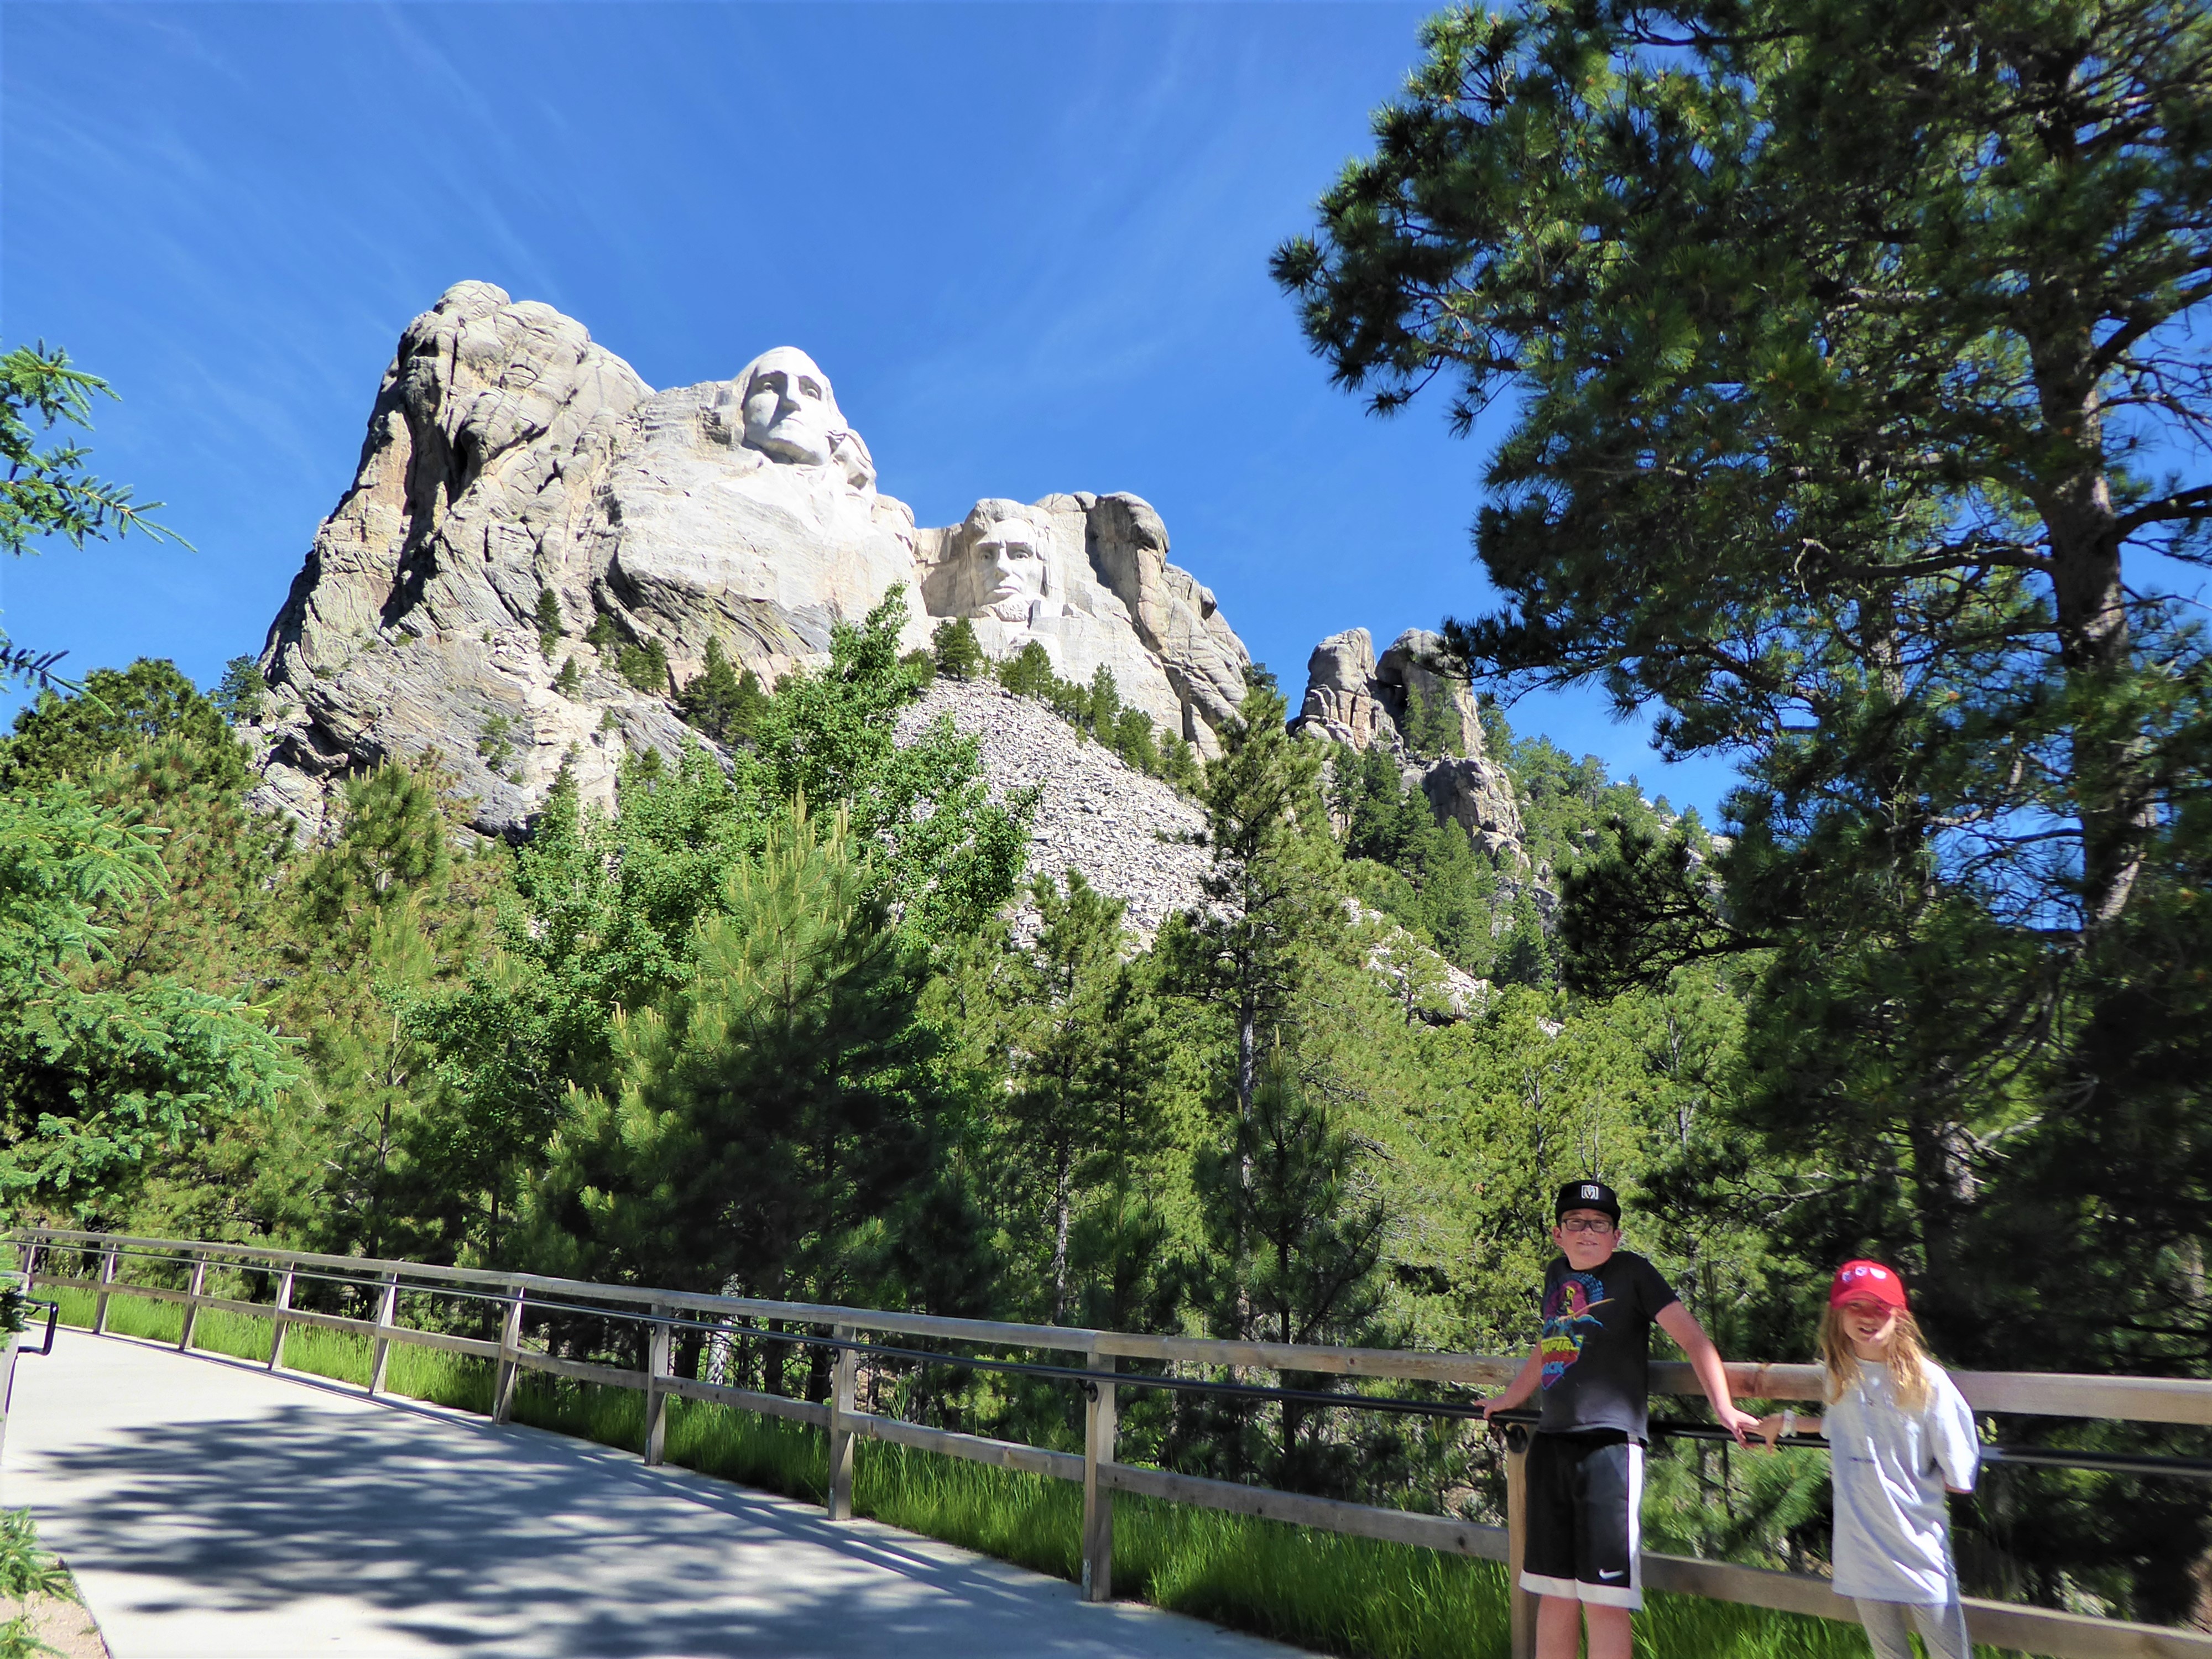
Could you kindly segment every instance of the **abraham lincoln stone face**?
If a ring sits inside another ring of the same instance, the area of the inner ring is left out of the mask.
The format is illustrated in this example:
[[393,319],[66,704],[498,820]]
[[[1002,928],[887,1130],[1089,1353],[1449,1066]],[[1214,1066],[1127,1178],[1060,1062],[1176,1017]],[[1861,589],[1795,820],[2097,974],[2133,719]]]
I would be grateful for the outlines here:
[[1036,526],[1024,519],[1008,518],[989,526],[975,545],[975,575],[981,592],[981,612],[1015,624],[1027,624],[1032,618],[1034,605],[1047,597],[1051,586],[1049,568]]

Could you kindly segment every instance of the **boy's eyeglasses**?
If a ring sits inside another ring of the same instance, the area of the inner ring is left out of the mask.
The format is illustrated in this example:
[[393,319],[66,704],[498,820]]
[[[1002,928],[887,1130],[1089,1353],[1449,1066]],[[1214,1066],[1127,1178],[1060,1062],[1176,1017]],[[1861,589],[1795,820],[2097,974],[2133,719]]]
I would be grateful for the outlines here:
[[1614,1224],[1607,1218],[1571,1218],[1560,1220],[1557,1224],[1565,1231],[1570,1233],[1605,1233],[1613,1231]]

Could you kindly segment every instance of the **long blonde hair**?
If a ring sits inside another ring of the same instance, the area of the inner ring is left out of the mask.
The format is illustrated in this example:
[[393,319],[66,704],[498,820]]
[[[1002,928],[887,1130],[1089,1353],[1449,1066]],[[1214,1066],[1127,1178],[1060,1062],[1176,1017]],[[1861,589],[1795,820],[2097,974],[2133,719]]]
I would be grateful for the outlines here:
[[[1901,1410],[1915,1413],[1925,1408],[1931,1398],[1934,1363],[1917,1322],[1910,1311],[1899,1309],[1886,1357],[1893,1395]],[[1823,1318],[1820,1341],[1827,1378],[1827,1398],[1832,1404],[1857,1382],[1862,1363],[1852,1347],[1842,1324],[1843,1309],[1832,1305]]]

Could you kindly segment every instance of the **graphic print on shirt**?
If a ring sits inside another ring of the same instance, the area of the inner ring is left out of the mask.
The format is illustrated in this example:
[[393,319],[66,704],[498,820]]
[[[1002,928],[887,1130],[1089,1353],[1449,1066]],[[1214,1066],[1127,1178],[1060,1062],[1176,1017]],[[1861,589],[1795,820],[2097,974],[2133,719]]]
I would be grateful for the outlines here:
[[1584,1340],[1590,1333],[1602,1328],[1603,1321],[1594,1315],[1594,1310],[1609,1301],[1602,1279],[1593,1273],[1570,1272],[1547,1298],[1542,1311],[1540,1382],[1546,1390],[1553,1387],[1579,1358]]

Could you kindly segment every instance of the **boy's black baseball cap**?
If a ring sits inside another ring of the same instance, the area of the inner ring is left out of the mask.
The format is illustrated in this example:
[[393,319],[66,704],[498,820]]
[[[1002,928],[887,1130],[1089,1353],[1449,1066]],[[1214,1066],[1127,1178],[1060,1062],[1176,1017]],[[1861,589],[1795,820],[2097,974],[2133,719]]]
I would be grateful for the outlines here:
[[1570,1211],[1583,1209],[1600,1211],[1607,1214],[1618,1225],[1622,1212],[1616,1192],[1608,1186],[1594,1179],[1568,1182],[1560,1188],[1555,1203],[1554,1216],[1555,1223]]

